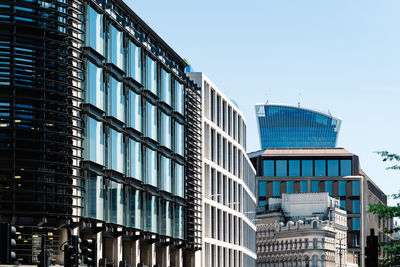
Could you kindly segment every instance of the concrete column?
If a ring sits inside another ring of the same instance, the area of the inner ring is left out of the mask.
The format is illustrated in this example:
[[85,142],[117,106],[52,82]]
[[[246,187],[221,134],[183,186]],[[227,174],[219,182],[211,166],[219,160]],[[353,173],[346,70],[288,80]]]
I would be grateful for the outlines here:
[[176,254],[177,258],[176,261],[176,266],[174,267],[183,267],[183,254],[182,249],[178,249]]
[[162,267],[169,267],[170,265],[170,246],[166,246],[164,250],[163,260],[163,264]]
[[103,259],[103,247],[102,236],[102,232],[100,232],[96,234],[97,251],[97,258],[96,267],[98,266],[98,262],[102,257]]
[[132,266],[133,265],[135,267],[140,263],[140,240],[136,240],[132,242],[133,248]]
[[151,253],[151,265],[149,266],[154,266],[156,263],[156,258],[157,254],[156,245],[157,244],[153,243],[150,245]]
[[117,264],[117,266],[119,266],[119,262],[123,260],[123,247],[122,236],[118,236],[120,237],[114,238],[114,252],[115,250],[114,256],[114,260]]

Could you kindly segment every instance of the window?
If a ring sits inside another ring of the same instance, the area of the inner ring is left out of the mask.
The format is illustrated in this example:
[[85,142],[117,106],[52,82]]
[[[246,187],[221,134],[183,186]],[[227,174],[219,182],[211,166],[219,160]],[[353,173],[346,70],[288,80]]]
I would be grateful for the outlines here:
[[109,62],[113,63],[116,66],[122,70],[124,70],[124,59],[123,38],[123,33],[119,31],[112,25],[110,25],[110,33],[108,43]]
[[340,208],[344,210],[346,210],[346,200],[340,200]]
[[171,74],[167,72],[163,69],[161,69],[161,96],[160,98],[161,100],[169,105],[171,105]]
[[352,200],[352,213],[355,214],[359,214],[360,212],[360,200]]
[[359,231],[360,229],[360,218],[356,217],[353,217],[352,220],[352,230],[355,231]]
[[146,105],[146,128],[145,135],[150,138],[156,141],[157,141],[157,107],[149,102],[147,102]]
[[318,244],[317,238],[314,238],[313,241],[313,248],[316,249]]
[[340,175],[343,176],[348,176],[352,175],[351,160],[340,160]]
[[299,177],[300,175],[300,160],[289,160],[289,176],[294,177],[292,176],[296,176]]
[[132,139],[129,139],[129,176],[139,180],[142,180],[142,156],[141,143],[136,141]]
[[146,230],[155,233],[157,233],[158,229],[158,204],[157,197],[153,195],[149,194],[147,194],[146,203]]
[[352,196],[360,196],[360,182],[358,181],[352,181]]
[[308,191],[307,181],[300,181],[300,193],[307,193]]
[[324,160],[315,160],[315,176],[326,176],[326,161]]
[[183,156],[184,156],[184,126],[177,122],[175,122],[175,132],[174,136],[175,142],[175,153],[180,155]]
[[161,156],[161,166],[160,170],[161,174],[160,176],[161,182],[160,180],[161,189],[168,192],[171,192],[171,182],[172,174],[171,163],[171,159],[164,156]]
[[148,56],[146,56],[146,83],[145,85],[147,90],[151,91],[153,94],[157,95],[157,65],[155,61],[151,58]]
[[279,197],[280,195],[280,183],[282,182],[278,181],[273,181],[272,184],[273,189],[272,196],[275,197]]
[[105,198],[103,182],[103,177],[91,172],[88,172],[86,187],[86,196],[85,200],[86,216],[96,219],[102,220],[106,219],[104,217],[105,204],[104,199]]
[[274,160],[263,160],[263,176],[268,177],[275,176],[274,173],[275,170],[274,165]]
[[161,123],[161,128],[160,141],[161,145],[171,149],[171,117],[168,115],[162,112],[161,113],[161,120],[160,125]]
[[138,229],[143,229],[143,202],[142,197],[143,195],[141,191],[133,188],[131,188],[130,207],[130,213],[131,217],[130,222],[131,220],[131,226]]
[[346,187],[347,181],[339,181],[339,196],[346,196]]
[[276,160],[276,176],[287,176],[287,160]]
[[331,195],[332,197],[332,189],[333,181],[325,181],[325,192],[328,192],[330,197]]
[[258,191],[259,197],[266,197],[266,189],[267,181],[259,181],[258,184],[259,186]]
[[111,128],[110,128],[109,132],[108,141],[108,168],[116,171],[122,173],[124,173],[124,151],[123,134]]
[[123,122],[125,122],[125,107],[122,83],[118,81],[114,78],[110,76],[110,79],[108,95],[108,115],[112,116],[117,119]]
[[103,21],[103,17],[102,15],[97,13],[92,7],[88,6],[87,13],[88,18],[86,22],[86,45],[91,47],[96,51],[102,55],[104,55],[104,38]]
[[311,160],[302,160],[302,176],[305,177],[309,177],[313,176],[313,161]]
[[141,96],[132,90],[129,90],[129,126],[134,129],[138,131],[142,131],[142,109]]
[[339,161],[337,160],[329,160],[327,161],[328,165],[328,176],[339,176]]
[[175,163],[175,174],[174,178],[175,186],[175,195],[179,196],[183,198],[184,196],[184,166],[177,163]]
[[142,74],[141,67],[141,49],[137,45],[130,41],[129,42],[129,76],[134,79],[141,84],[142,80],[141,75]]
[[108,184],[108,194],[109,198],[108,200],[109,204],[108,209],[108,220],[113,223],[122,225],[124,222],[123,217],[124,219],[124,193],[122,184],[116,182],[109,179]]
[[264,200],[259,200],[259,204],[258,202],[259,207],[265,207],[266,205],[266,201]]
[[89,61],[87,61],[87,71],[86,84],[87,82],[86,91],[86,102],[91,104],[102,110],[104,110],[104,94],[103,73],[103,69],[97,66]]
[[149,184],[153,186],[157,187],[157,152],[149,148],[146,148],[146,176],[145,183]]
[[177,81],[175,81],[175,90],[174,95],[175,111],[179,112],[180,114],[184,115],[184,88],[182,84]]
[[87,143],[87,149],[86,156],[88,160],[92,161],[101,165],[104,165],[104,138],[103,127],[102,122],[96,120],[90,117],[87,117],[87,138],[85,138],[85,139]]
[[287,181],[286,184],[286,193],[290,194],[293,193],[294,193],[294,181]]
[[176,238],[183,239],[184,237],[184,210],[183,206],[177,205],[175,207],[175,219],[174,217],[175,224],[175,228],[174,235]]
[[314,192],[319,192],[319,181],[311,181],[311,192],[316,193]]

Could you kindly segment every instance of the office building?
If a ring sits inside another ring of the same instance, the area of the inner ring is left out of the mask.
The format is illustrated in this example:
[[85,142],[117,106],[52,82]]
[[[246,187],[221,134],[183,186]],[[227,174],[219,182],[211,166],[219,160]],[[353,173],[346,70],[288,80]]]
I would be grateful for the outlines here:
[[202,203],[203,207],[203,237],[201,261],[200,266],[220,267],[224,266],[241,267],[256,267],[256,240],[255,211],[256,207],[255,188],[255,171],[246,154],[246,125],[243,115],[237,106],[222,93],[202,72],[191,72],[187,75],[201,88],[203,108],[202,124],[203,130],[203,185],[202,189],[203,197]]
[[57,1],[19,0],[0,3],[0,125],[0,220],[17,226],[17,256],[25,264],[36,264],[40,246],[40,238],[44,233],[53,263],[63,264],[63,253],[59,248],[67,240],[67,228],[82,238],[94,238],[97,243],[97,263],[106,266],[137,265],[150,266],[194,266],[194,253],[201,248],[201,99],[199,88],[185,76],[185,61],[121,0],[61,0]]
[[257,231],[258,267],[281,266],[308,266],[315,267],[358,266],[356,257],[352,254],[347,253],[346,239],[347,231],[347,222],[346,211],[339,208],[339,200],[329,197],[328,193],[310,193],[288,194],[283,193],[281,198],[270,198],[266,211],[257,215]]
[[[328,192],[330,196],[339,199],[341,208],[347,211],[347,224],[348,228],[347,239],[348,252],[363,256],[365,252],[366,237],[373,225],[379,223],[376,216],[368,216],[368,203],[374,203],[372,200],[385,204],[387,203],[386,197],[382,192],[360,168],[358,156],[353,154],[342,148],[327,148],[325,149],[268,149],[250,153],[249,157],[257,171],[256,176],[258,187],[257,195],[259,207],[267,207],[269,197],[281,197],[283,193],[307,193]],[[384,224],[392,228],[392,222],[388,219]],[[360,266],[364,266],[362,256],[359,260]],[[389,237],[382,236],[382,240]]]
[[266,104],[257,104],[255,107],[261,147],[262,149],[275,148],[332,148],[336,146],[338,136],[342,120],[329,114],[320,112],[298,106],[293,106],[281,104],[264,103]]

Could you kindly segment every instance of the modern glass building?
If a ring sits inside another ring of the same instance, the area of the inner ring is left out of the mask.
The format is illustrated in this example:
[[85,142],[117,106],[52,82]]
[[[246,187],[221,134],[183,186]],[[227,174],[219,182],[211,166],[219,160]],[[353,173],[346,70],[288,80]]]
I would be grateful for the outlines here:
[[331,115],[308,109],[298,106],[292,106],[281,104],[275,104],[267,103],[265,104],[258,104],[255,106],[261,146],[262,149],[273,148],[332,148],[336,146],[338,136],[342,120]]
[[255,218],[256,204],[255,171],[246,153],[246,124],[243,115],[237,106],[230,100],[201,72],[191,72],[187,74],[197,85],[201,86],[203,110],[202,124],[203,128],[203,181],[202,192],[203,222],[202,229],[203,237],[201,257],[196,266],[209,266],[256,267],[256,233]]
[[385,234],[381,225],[385,224],[388,228],[392,228],[392,222],[388,220],[384,222],[375,216],[369,216],[368,211],[368,203],[378,203],[387,204],[387,200],[384,194],[360,168],[358,156],[351,153],[342,148],[328,148],[326,149],[268,149],[250,153],[249,157],[257,171],[256,175],[257,185],[257,197],[258,205],[257,214],[262,214],[268,212],[268,200],[275,197],[279,198],[283,194],[328,192],[330,196],[339,200],[340,208],[347,211],[347,246],[350,252],[359,255],[360,266],[364,266],[363,257],[366,244],[366,238],[370,228],[375,228],[380,235],[380,241],[386,240],[391,237]]
[[133,265],[190,266],[195,251],[201,249],[201,205],[200,201],[201,181],[201,102],[200,89],[184,74],[186,62],[121,0],[57,0],[52,1],[30,0],[0,2],[0,151],[0,220],[10,222],[17,227],[17,254],[24,264],[36,264],[39,251],[41,234],[45,234],[52,261],[63,264],[63,252],[59,249],[66,239],[66,228],[83,238],[95,238],[97,242],[97,259],[105,266]]

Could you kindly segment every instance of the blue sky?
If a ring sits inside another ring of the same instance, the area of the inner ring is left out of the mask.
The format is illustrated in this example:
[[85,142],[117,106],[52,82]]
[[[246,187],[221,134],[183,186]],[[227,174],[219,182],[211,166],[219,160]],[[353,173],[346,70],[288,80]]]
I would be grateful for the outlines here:
[[397,192],[400,188],[400,171],[385,171],[385,165],[373,151],[384,150],[400,153],[399,133],[400,129],[400,15],[400,1],[340,0],[331,1],[311,0],[286,1],[282,0],[237,1],[233,0],[212,1],[208,0],[197,1],[125,0],[138,15],[145,21],[179,54],[190,62],[196,71],[203,71],[229,97],[236,100],[247,120],[248,132],[248,152],[260,149],[253,104],[267,101],[296,105],[300,98],[301,106],[329,112],[343,119],[338,145],[360,156],[361,165],[365,172],[388,194]]

